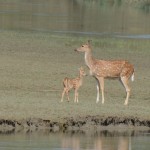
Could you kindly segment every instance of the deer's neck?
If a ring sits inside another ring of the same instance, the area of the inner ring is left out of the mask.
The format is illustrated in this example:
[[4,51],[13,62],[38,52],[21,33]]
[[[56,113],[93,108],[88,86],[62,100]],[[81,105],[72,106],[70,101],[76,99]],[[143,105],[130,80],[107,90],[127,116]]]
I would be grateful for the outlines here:
[[86,65],[90,68],[92,68],[93,64],[93,59],[91,51],[92,50],[85,52],[85,61]]
[[79,74],[79,78],[78,76],[79,80],[81,80],[83,79],[83,75]]
[[79,86],[81,86],[83,81],[83,76],[79,74],[80,75],[76,78],[78,81]]

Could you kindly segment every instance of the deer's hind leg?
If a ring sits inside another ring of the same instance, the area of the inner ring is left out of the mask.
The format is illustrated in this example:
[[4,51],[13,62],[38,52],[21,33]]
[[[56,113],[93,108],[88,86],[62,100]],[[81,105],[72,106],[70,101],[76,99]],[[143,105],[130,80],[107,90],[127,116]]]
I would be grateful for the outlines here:
[[64,92],[66,93],[68,102],[70,101],[69,96],[69,90],[68,89]]
[[102,98],[102,104],[104,104],[104,78],[102,77],[98,77],[97,79],[96,77],[97,83],[97,98],[96,103],[100,102],[99,101],[99,94],[101,88]]
[[69,102],[69,90],[66,88],[65,87],[62,93],[61,103],[62,102],[63,102],[64,95],[65,93]]
[[128,84],[128,78],[124,76],[122,77],[121,78],[122,83],[126,90],[126,97],[124,105],[127,105],[128,103],[128,101],[130,94],[131,89],[130,88]]

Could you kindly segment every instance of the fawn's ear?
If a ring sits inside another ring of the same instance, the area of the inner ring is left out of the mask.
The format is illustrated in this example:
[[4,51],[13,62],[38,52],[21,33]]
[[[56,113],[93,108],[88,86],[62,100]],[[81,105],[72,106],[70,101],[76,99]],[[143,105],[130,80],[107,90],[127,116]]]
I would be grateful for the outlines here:
[[83,68],[82,66],[79,68],[78,69],[79,71],[84,69]]

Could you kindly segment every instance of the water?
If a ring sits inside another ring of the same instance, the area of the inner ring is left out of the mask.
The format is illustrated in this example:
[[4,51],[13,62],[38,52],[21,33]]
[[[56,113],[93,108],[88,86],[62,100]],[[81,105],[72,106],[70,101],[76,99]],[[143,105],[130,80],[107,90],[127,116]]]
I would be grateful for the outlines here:
[[97,132],[91,134],[82,132],[76,133],[71,132],[69,133],[51,133],[47,131],[30,132],[24,133],[0,134],[0,150],[53,150],[149,150],[150,148],[150,131],[109,131],[106,130]]
[[12,0],[0,0],[0,30],[10,30],[33,31],[52,32],[54,33],[65,34],[95,36],[111,36],[120,37],[124,36],[127,38],[150,38],[150,0],[125,0],[127,1],[119,0]]
[[29,132],[25,133],[18,133],[0,134],[0,149],[7,150],[33,150],[37,149],[48,150],[48,149],[55,150],[104,150],[149,150],[150,148],[150,131],[109,131],[106,130],[97,132],[91,134],[82,132],[74,133],[73,132],[67,133],[52,133],[48,131]]

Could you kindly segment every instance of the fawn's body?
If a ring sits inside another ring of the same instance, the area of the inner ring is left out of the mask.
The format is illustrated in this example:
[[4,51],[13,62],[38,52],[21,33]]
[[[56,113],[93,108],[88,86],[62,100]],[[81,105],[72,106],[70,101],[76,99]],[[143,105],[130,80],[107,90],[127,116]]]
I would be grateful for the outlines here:
[[96,102],[99,102],[99,91],[101,87],[102,95],[102,105],[104,102],[104,78],[119,78],[124,86],[126,90],[127,96],[126,94],[126,99],[124,104],[127,106],[130,93],[130,88],[128,84],[128,81],[131,76],[132,76],[132,82],[134,79],[134,70],[133,65],[128,62],[129,61],[122,60],[108,61],[102,60],[98,60],[92,57],[91,48],[89,41],[88,43],[83,45],[74,51],[85,52],[85,62],[89,69],[92,76],[94,76],[97,81],[97,98]]
[[64,89],[62,93],[61,103],[62,101],[63,103],[63,98],[65,93],[67,96],[68,102],[69,100],[69,91],[72,89],[76,90],[75,91],[75,95],[74,102],[78,102],[78,90],[82,85],[83,80],[83,76],[85,76],[86,75],[82,67],[81,67],[79,71],[79,76],[76,78],[72,79],[68,78],[69,77],[64,78],[63,83]]

